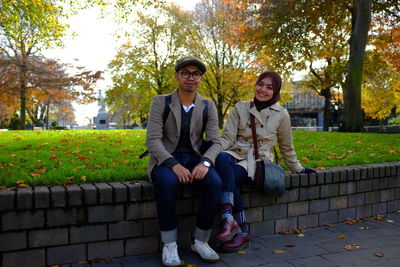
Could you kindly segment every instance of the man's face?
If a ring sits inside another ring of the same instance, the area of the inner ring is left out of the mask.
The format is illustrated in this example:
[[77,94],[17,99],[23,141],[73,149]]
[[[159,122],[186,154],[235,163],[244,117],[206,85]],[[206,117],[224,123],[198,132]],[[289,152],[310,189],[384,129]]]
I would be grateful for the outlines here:
[[181,90],[188,92],[195,92],[197,88],[201,83],[202,79],[202,75],[200,70],[197,66],[189,65],[184,67],[177,72],[175,74],[175,78],[178,82],[178,89]]

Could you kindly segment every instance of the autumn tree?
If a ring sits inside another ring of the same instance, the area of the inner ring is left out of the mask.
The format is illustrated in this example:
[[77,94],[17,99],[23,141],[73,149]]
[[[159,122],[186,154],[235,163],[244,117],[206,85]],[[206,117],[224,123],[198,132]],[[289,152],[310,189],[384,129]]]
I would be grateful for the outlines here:
[[159,7],[156,15],[138,12],[135,20],[130,27],[136,31],[128,32],[129,36],[129,40],[119,49],[114,59],[110,62],[109,67],[111,71],[113,83],[113,87],[107,91],[106,101],[112,110],[126,109],[135,118],[139,118],[141,123],[146,119],[152,96],[171,92],[176,86],[173,76],[174,70],[174,64],[178,57],[182,55],[183,25],[170,10],[174,9],[176,13],[180,9],[175,5]]

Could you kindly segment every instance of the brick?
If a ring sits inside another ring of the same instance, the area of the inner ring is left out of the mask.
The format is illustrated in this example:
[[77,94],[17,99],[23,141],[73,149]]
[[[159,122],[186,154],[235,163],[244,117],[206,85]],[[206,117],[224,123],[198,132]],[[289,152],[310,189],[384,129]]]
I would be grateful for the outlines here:
[[109,204],[113,202],[113,194],[112,187],[106,183],[95,183],[94,185],[96,186],[98,190],[98,194],[99,198],[98,199],[100,204]]
[[365,206],[357,207],[356,208],[356,217],[359,218],[363,218],[372,216],[372,205],[363,205]]
[[291,180],[291,187],[299,187],[300,185],[300,176],[297,174],[290,174]]
[[274,233],[275,228],[275,224],[273,220],[271,221],[265,221],[253,223],[250,224],[250,234],[254,236],[275,234]]
[[275,233],[277,233],[289,231],[293,229],[297,229],[297,217],[291,217],[293,218],[289,218],[277,219],[275,222]]
[[374,178],[376,178],[380,177],[380,170],[378,166],[375,166],[374,168],[373,166]]
[[400,210],[400,200],[394,200],[396,201],[391,201],[387,202],[387,212],[390,213],[395,212],[399,210]]
[[319,225],[333,224],[338,222],[338,212],[337,210],[333,210],[331,211],[319,213]]
[[369,204],[376,203],[380,202],[380,191],[374,191],[370,192],[366,192],[365,195],[365,204]]
[[191,215],[189,216],[179,216],[178,223],[179,226],[178,227],[180,231],[191,231],[194,229],[196,222],[197,217],[195,215]]
[[54,207],[65,207],[66,205],[66,194],[65,189],[64,187],[60,185],[55,185],[57,186],[50,187],[50,194],[51,206]]
[[[156,219],[149,219],[143,220],[143,235],[146,236],[158,235],[160,231],[159,226],[158,218],[154,218]],[[188,231],[192,231],[194,229],[195,221],[193,221],[193,222],[188,230]],[[194,215],[193,217],[197,219],[196,215],[195,217]],[[136,229],[139,230],[141,229]],[[130,236],[133,237],[135,236]],[[179,230],[181,230],[180,228]]]
[[287,204],[279,204],[275,205],[269,206],[264,207],[264,220],[271,220],[279,218],[287,217]]
[[354,169],[354,180],[360,180],[361,178],[361,170],[359,169]]
[[300,189],[300,193],[299,200],[301,201],[313,199],[317,199],[319,198],[320,190],[319,191],[320,187],[318,186],[311,186],[309,187],[301,187]]
[[342,209],[347,208],[347,196],[337,196],[339,197],[334,197],[329,199],[330,203],[330,205],[329,209],[331,210]]
[[[251,193],[244,193],[244,194],[242,193],[241,195],[243,203],[244,208],[248,208],[251,207]],[[199,210],[199,205],[196,209],[194,205],[193,206],[193,211],[196,212]]]
[[82,224],[86,221],[85,212],[84,208],[61,208],[59,209],[51,209],[46,211],[47,216],[47,226],[53,227],[54,226],[74,225],[78,224]]
[[389,188],[400,187],[400,176],[396,177],[391,177],[387,178],[388,183],[387,186]]
[[149,253],[154,253],[159,251],[159,238],[158,236],[154,236],[152,237],[148,237],[131,239],[127,239],[126,241],[125,254],[126,256],[135,255],[139,255]]
[[386,190],[381,190],[380,193],[380,201],[383,202],[387,201],[391,201],[395,199],[394,194],[395,193],[394,189],[388,189]]
[[[73,226],[70,229],[70,243],[86,243],[96,241],[102,241],[107,240],[107,225],[103,224],[104,225],[85,225],[77,227]],[[124,230],[126,229],[122,229],[120,230]],[[111,229],[111,224],[110,227]]]
[[290,174],[286,173],[285,174],[284,178],[285,180],[285,188],[287,189],[291,187],[291,181]]
[[373,182],[370,178],[370,180],[365,180],[357,181],[357,191],[358,193],[363,192],[372,191],[373,186]]
[[339,194],[342,195],[347,195],[352,194],[356,192],[356,182],[347,182],[345,183],[340,183],[339,186]]
[[118,240],[114,241],[98,242],[88,244],[88,259],[103,258],[109,257],[111,258],[116,257],[120,257],[124,255],[124,241],[122,240]]
[[250,195],[251,207],[263,206],[267,205],[271,205],[275,204],[275,198],[258,192],[255,192]]
[[368,177],[368,168],[366,167],[362,167],[360,170],[360,180],[367,179]]
[[27,248],[27,235],[25,231],[23,232],[16,232],[0,233],[0,252],[19,250]]
[[317,184],[317,175],[316,173],[312,173],[310,174],[309,175],[309,185],[312,186]]
[[[182,197],[191,197],[195,196],[194,187],[195,186],[191,185],[186,184],[182,186],[182,190],[183,190],[181,194]],[[151,187],[149,186],[147,186],[146,192],[149,192],[151,196]],[[146,199],[152,199],[148,196],[146,196]],[[143,191],[143,193],[142,196],[144,193]]]
[[385,166],[379,166],[379,173],[380,177],[385,177]]
[[88,205],[92,205],[97,204],[97,188],[92,184],[81,184],[80,186],[83,190],[83,199],[85,204]]
[[[145,200],[153,200],[155,197],[155,193],[154,189],[153,184],[148,181],[140,181],[140,182],[142,186],[142,199]],[[193,186],[190,186],[188,187],[193,188]],[[193,196],[193,194],[192,194],[189,196]]]
[[28,188],[18,188],[17,191],[16,195],[17,199],[17,208],[20,209],[31,209],[32,207],[33,199],[32,188],[30,187],[26,187]]
[[335,196],[339,195],[338,194],[338,188],[339,188],[338,184],[330,184],[326,185],[321,185],[320,197],[323,198]]
[[353,181],[354,179],[354,171],[356,170],[352,169],[346,169],[347,181]]
[[13,210],[15,206],[15,196],[16,194],[14,190],[12,190],[0,189],[0,211]]
[[332,172],[329,171],[325,173],[325,183],[327,184],[331,184],[333,181],[333,176]]
[[339,175],[340,179],[339,179],[341,183],[343,183],[347,181],[347,171],[345,170],[339,170]]
[[72,245],[56,247],[51,247],[47,249],[47,264],[50,265],[61,264],[78,262],[79,261],[86,260],[86,245],[84,244],[79,244],[77,245]]
[[38,249],[34,250],[30,250],[14,252],[6,253],[3,254],[2,262],[2,266],[5,267],[41,267],[46,266],[45,251],[44,249]]
[[34,198],[35,208],[48,208],[50,205],[50,192],[48,187],[46,186],[36,186],[33,188],[33,192]]
[[7,212],[3,213],[2,220],[2,230],[5,231],[14,230],[29,229],[39,227],[43,227],[45,222],[44,211],[39,210],[37,211],[29,211]]
[[369,167],[367,168],[368,178],[372,179],[370,178],[374,178],[374,171],[373,167]]
[[186,232],[181,232],[180,230],[178,237],[177,243],[179,244],[179,248],[190,248],[191,242],[191,237],[192,235],[190,231]]
[[309,179],[308,174],[300,174],[300,186],[308,186],[309,184]]
[[127,201],[128,197],[128,193],[127,188],[123,183],[119,182],[109,182],[108,184],[112,187],[113,191],[114,199],[114,203],[124,203]]
[[386,214],[387,212],[387,203],[375,203],[377,204],[372,204],[372,215],[382,214]]
[[317,172],[317,182],[319,185],[324,184],[325,184],[325,173],[323,172]]
[[395,199],[400,199],[400,188],[396,188],[395,191]]
[[308,214],[309,210],[309,202],[307,201],[303,201],[305,202],[297,202],[289,203],[288,206],[288,217],[296,216],[301,215]]
[[128,220],[132,220],[148,218],[152,218],[157,217],[157,206],[155,201],[147,201],[149,202],[139,203],[135,203],[127,205],[127,210],[126,219]]
[[45,247],[50,246],[63,245],[68,243],[68,230],[69,229],[65,228],[56,229],[58,228],[54,229],[38,230],[30,231],[28,234],[28,244],[30,248],[34,248]]
[[318,213],[326,211],[330,210],[329,209],[329,199],[322,199],[320,200],[314,200],[310,201],[310,213]]
[[377,178],[372,180],[373,182],[373,190],[376,190],[387,189],[388,185],[388,179],[386,178]]
[[332,183],[339,183],[340,181],[340,174],[338,170],[333,170],[332,173]]
[[302,229],[307,228],[314,227],[318,226],[318,214],[311,214],[309,215],[299,216],[298,219],[298,228]]
[[348,196],[348,207],[354,207],[364,205],[364,193],[359,193],[357,194],[353,194]]
[[246,215],[248,223],[258,222],[263,220],[263,207],[255,207],[257,208],[252,208],[246,209]]
[[385,166],[385,175],[386,177],[390,177],[391,175],[391,166]]
[[283,196],[277,198],[276,203],[286,203],[298,201],[299,195],[299,188],[293,188],[295,189],[287,190],[286,191]]
[[390,170],[391,168],[391,176],[396,176],[397,172],[396,166],[391,166]]
[[124,185],[128,187],[128,197],[129,201],[137,201],[141,200],[141,184],[137,182],[137,183],[132,184],[129,182],[123,182]]
[[82,204],[82,194],[81,187],[78,186],[80,185],[74,184],[69,184],[71,185],[66,185],[66,188],[67,202],[69,206],[81,206]]
[[344,221],[348,219],[355,219],[356,217],[356,209],[354,208],[348,208],[346,209],[342,209],[338,210],[338,221],[340,222]]
[[123,220],[124,216],[124,208],[123,204],[119,204],[115,205],[102,205],[90,207],[88,207],[88,223],[107,222],[111,222],[116,221]]
[[178,199],[176,205],[177,215],[181,215],[190,214],[193,212],[192,205],[193,207],[193,202],[192,198],[188,198],[186,199]]

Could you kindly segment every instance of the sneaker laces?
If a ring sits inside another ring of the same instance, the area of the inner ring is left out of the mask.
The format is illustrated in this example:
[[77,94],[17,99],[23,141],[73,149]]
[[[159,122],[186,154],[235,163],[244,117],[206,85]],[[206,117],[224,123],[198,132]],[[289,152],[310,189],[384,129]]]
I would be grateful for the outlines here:
[[195,240],[196,243],[200,245],[198,246],[203,246],[203,249],[205,249],[205,252],[210,255],[214,255],[217,253],[209,246],[208,242],[203,241]]
[[175,244],[167,244],[163,246],[168,250],[168,251],[166,259],[167,262],[178,261],[179,261],[179,257],[177,253],[177,245]]

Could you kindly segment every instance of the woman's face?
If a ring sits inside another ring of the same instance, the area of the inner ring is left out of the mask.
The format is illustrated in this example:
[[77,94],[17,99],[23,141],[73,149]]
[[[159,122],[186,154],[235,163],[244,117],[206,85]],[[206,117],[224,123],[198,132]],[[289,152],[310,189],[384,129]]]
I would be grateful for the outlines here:
[[270,100],[273,96],[274,91],[273,93],[272,79],[269,77],[265,77],[265,78],[258,82],[255,87],[255,96],[258,101],[266,101]]

